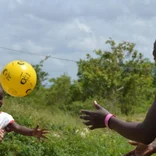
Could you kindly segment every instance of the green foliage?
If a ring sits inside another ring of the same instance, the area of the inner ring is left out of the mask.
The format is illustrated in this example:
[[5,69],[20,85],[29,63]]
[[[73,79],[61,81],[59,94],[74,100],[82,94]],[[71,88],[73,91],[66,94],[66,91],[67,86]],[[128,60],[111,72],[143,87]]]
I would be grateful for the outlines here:
[[[33,65],[37,73],[38,79],[36,89],[29,95],[22,98],[14,98],[10,96],[6,96],[4,111],[12,114],[16,121],[21,124],[30,127],[35,127],[37,123],[42,127],[46,128],[50,130],[49,139],[40,144],[35,138],[27,137],[12,133],[6,134],[4,141],[0,145],[0,155],[13,156],[44,156],[88,156],[92,155],[99,156],[106,155],[111,156],[117,156],[122,155],[130,150],[130,146],[124,142],[127,140],[111,131],[103,130],[88,131],[82,124],[78,116],[81,109],[93,109],[93,101],[96,100],[104,107],[113,113],[123,116],[123,114],[127,116],[127,121],[134,117],[128,114],[145,113],[152,101],[156,83],[156,71],[153,64],[135,49],[135,44],[127,42],[117,43],[114,40],[110,39],[106,43],[110,47],[107,51],[97,50],[93,52],[95,57],[93,57],[89,54],[86,55],[86,59],[78,61],[78,80],[73,80],[67,75],[62,75],[56,78],[52,78],[48,79],[48,73],[44,72],[42,68],[44,61],[50,57],[47,57],[36,65]],[[52,85],[48,89],[45,85],[46,81]]]
[[[82,59],[77,63],[78,67],[78,80],[71,81],[70,77],[66,75],[62,75],[56,78],[51,78],[48,80],[52,87],[47,88],[43,85],[47,78],[48,74],[42,70],[43,64],[48,57],[41,61],[38,65],[33,65],[36,71],[38,76],[38,81],[36,89],[32,94],[31,98],[38,103],[41,98],[43,103],[49,106],[56,106],[61,109],[70,111],[73,113],[77,113],[80,108],[86,105],[82,104],[91,99],[95,99],[99,101],[105,102],[107,101],[110,105],[110,101],[116,101],[112,104],[115,112],[119,107],[121,112],[127,115],[131,113],[135,113],[137,109],[142,103],[144,106],[151,102],[153,89],[156,81],[155,70],[153,70],[153,65],[148,59],[144,58],[142,54],[135,50],[135,44],[127,42],[117,43],[114,40],[110,39],[105,42],[110,46],[109,51],[96,50],[94,51],[95,57],[93,57],[89,54],[86,55],[87,59],[83,60]],[[45,96],[41,96],[44,91]],[[107,102],[103,104],[108,105]],[[32,98],[35,96],[36,98]]]
[[95,50],[96,57],[92,58],[88,53],[87,56],[87,60],[80,60],[78,63],[78,71],[79,83],[81,83],[83,92],[83,101],[90,97],[94,97],[96,96],[100,98],[107,99],[111,99],[115,97],[118,103],[120,103],[119,107],[121,108],[121,112],[128,115],[130,113],[134,112],[134,108],[144,101],[147,101],[148,95],[149,90],[151,90],[153,86],[153,77],[151,71],[152,65],[149,60],[143,58],[143,55],[134,49],[135,44],[127,42],[124,42],[117,44],[111,39],[105,42],[110,45],[110,51]]
[[45,59],[40,61],[39,64],[33,65],[34,68],[37,74],[37,82],[35,90],[36,89],[37,89],[41,86],[43,86],[43,84],[48,78],[47,79],[48,73],[42,70],[43,64],[49,57],[48,55]]
[[52,84],[52,85],[48,90],[48,94],[47,101],[49,105],[52,104],[65,104],[69,101],[70,97],[70,93],[69,95],[71,83],[70,77],[66,76],[67,75],[63,75],[57,78],[52,78],[49,80]]
[[[152,71],[153,65],[148,59],[144,58],[142,54],[135,50],[135,44],[127,42],[117,43],[114,40],[110,39],[105,42],[110,46],[109,51],[96,50],[94,51],[95,57],[93,57],[89,54],[86,55],[87,59],[83,60],[82,59],[77,63],[78,67],[78,80],[71,81],[70,77],[66,75],[61,75],[60,77],[47,79],[48,74],[42,70],[43,64],[48,57],[41,61],[38,65],[33,65],[36,71],[38,76],[38,81],[36,89],[30,96],[38,104],[40,97],[42,97],[42,101],[45,105],[52,106],[56,106],[61,109],[75,113],[84,105],[79,103],[84,103],[90,99],[95,99],[99,101],[113,101],[114,111],[119,110],[118,108],[120,108],[121,113],[128,114],[136,112],[136,108],[142,104],[147,105],[151,101],[152,97],[153,88],[155,84],[156,78],[155,70]],[[51,87],[47,88],[43,85],[47,80],[51,83]],[[45,96],[42,96],[41,96],[44,91]],[[37,97],[36,100],[33,96]],[[109,105],[106,102],[105,105]]]
[[40,127],[44,127],[50,130],[50,134],[48,134],[48,140],[44,140],[42,143],[38,142],[36,138],[23,136],[18,134],[12,133],[7,133],[3,141],[0,145],[0,155],[9,156],[44,156],[42,155],[49,156],[81,156],[79,155],[86,156],[95,155],[100,156],[107,155],[118,156],[123,154],[130,150],[130,146],[124,142],[127,141],[122,137],[111,131],[106,131],[101,130],[89,131],[85,126],[84,128],[80,120],[77,116],[73,116],[61,111],[51,112],[50,108],[44,107],[40,104],[40,107],[36,108],[32,107],[32,105],[27,103],[18,103],[15,98],[8,98],[3,108],[4,112],[6,110],[11,114],[12,114],[15,120],[22,125],[30,127],[35,127],[38,122],[39,122]]

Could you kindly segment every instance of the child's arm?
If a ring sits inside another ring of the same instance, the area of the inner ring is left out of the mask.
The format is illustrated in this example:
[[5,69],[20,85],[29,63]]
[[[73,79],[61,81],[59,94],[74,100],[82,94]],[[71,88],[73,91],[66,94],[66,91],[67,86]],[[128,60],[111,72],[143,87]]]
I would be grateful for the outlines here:
[[18,133],[22,135],[28,136],[32,136],[36,137],[40,142],[41,140],[41,138],[48,138],[44,135],[48,133],[49,132],[45,129],[39,129],[39,125],[38,125],[33,129],[28,128],[24,126],[22,126],[18,124],[15,122],[14,122],[10,124],[4,129],[9,132],[11,131],[15,131],[13,132]]

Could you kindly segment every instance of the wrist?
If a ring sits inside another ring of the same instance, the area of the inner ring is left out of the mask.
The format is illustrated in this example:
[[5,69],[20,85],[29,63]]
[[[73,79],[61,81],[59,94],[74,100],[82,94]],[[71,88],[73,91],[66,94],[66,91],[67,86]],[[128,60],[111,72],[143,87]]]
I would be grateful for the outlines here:
[[110,129],[116,129],[117,126],[118,128],[118,119],[116,117],[112,116],[109,121],[109,125]]
[[115,115],[110,113],[108,114],[107,114],[104,120],[104,123],[107,128],[111,128],[109,124],[110,124],[110,121],[112,117],[115,117]]
[[31,136],[34,136],[35,138],[35,134],[33,128],[31,131]]

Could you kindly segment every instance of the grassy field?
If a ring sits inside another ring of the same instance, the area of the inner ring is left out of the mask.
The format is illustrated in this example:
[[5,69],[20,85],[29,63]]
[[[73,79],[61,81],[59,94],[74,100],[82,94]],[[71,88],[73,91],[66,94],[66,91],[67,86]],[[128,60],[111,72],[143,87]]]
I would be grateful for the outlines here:
[[[6,99],[5,103],[2,110],[7,112],[11,114],[15,118],[16,122],[29,127],[35,127],[38,123],[42,127],[49,129],[51,131],[48,135],[48,139],[41,143],[36,140],[38,139],[31,137],[27,137],[19,135],[20,134],[10,133],[6,134],[4,139],[0,146],[0,155],[5,156],[120,156],[134,148],[128,144],[126,139],[122,137],[113,131],[106,129],[101,129],[90,131],[84,126],[78,116],[72,116],[68,114],[54,108],[43,106],[35,104],[33,105],[28,102],[24,102],[24,99],[18,100],[12,98],[10,99]],[[120,116],[124,119],[128,121],[135,120],[142,120],[143,115],[138,115],[129,117]]]

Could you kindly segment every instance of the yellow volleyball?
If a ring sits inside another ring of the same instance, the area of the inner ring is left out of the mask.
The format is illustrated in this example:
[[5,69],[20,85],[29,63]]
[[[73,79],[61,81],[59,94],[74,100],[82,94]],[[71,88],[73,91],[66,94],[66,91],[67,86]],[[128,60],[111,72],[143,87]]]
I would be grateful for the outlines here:
[[32,92],[36,85],[37,81],[37,75],[35,70],[32,66],[32,65],[25,61],[19,60],[14,60],[6,65],[2,70],[0,76],[0,81],[1,85],[5,92],[12,96],[17,97],[22,97],[27,95],[31,92]]

